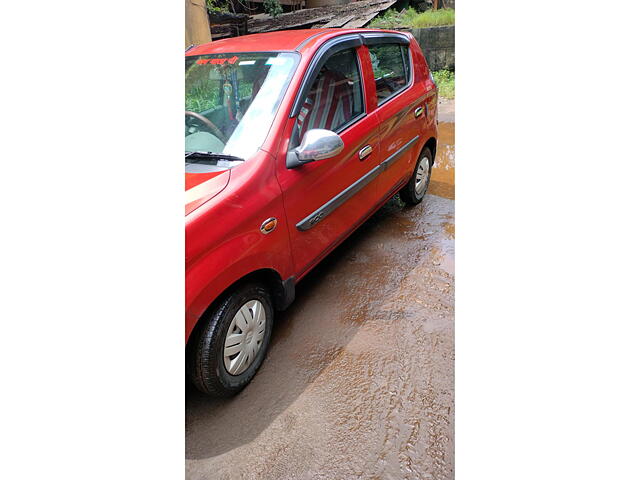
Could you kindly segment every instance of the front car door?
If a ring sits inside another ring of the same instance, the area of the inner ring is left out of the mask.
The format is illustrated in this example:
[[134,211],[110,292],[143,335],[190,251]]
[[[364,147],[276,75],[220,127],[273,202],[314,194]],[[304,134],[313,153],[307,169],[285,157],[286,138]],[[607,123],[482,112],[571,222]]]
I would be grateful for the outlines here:
[[287,150],[295,149],[306,131],[312,128],[321,128],[333,131],[341,137],[345,146],[342,152],[335,157],[305,164],[288,170],[285,159],[286,153],[281,147],[277,163],[277,177],[282,189],[285,209],[291,238],[293,262],[297,278],[301,278],[329,251],[365,219],[377,203],[377,193],[374,180],[380,158],[377,118],[367,109],[364,75],[371,75],[368,53],[360,35],[344,35],[330,40],[315,53],[286,127],[283,140]]

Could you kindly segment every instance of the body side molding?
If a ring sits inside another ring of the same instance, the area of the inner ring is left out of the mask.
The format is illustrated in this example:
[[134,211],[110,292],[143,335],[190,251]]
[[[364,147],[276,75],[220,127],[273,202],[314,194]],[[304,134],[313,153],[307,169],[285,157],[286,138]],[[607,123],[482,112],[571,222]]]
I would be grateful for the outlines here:
[[419,136],[415,136],[414,138],[401,147],[393,154],[386,159],[380,164],[385,170],[391,165],[408,149],[419,139]]
[[357,193],[394,162],[420,138],[416,136],[400,148],[394,153],[355,182],[303,219],[296,224],[296,228],[300,231],[307,231],[316,225]]
[[371,170],[366,174],[312,213],[296,224],[296,228],[301,231],[309,230],[324,218],[352,197],[374,179],[383,169],[382,165],[378,165]]

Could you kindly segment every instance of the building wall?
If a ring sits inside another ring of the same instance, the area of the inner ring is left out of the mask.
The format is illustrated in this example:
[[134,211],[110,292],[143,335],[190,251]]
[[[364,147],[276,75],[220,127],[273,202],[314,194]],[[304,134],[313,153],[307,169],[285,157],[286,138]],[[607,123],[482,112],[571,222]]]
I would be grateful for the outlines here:
[[432,71],[445,69],[455,71],[455,26],[443,26],[441,27],[436,27],[413,29],[410,31],[420,45]]

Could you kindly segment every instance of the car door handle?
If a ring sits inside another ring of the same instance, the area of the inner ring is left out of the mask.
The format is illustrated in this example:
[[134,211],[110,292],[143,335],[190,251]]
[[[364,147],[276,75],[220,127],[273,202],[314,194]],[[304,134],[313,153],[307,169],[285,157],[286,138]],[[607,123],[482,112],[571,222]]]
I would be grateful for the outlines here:
[[424,109],[421,105],[420,107],[416,108],[414,112],[416,118],[420,116],[423,113]]
[[369,145],[368,145],[364,147],[359,151],[359,156],[360,160],[363,160],[372,153],[373,148]]

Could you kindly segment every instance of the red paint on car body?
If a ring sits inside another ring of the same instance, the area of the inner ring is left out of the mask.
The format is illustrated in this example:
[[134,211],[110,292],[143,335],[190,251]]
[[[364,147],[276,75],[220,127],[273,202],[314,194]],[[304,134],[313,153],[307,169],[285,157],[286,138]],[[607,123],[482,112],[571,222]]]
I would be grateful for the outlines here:
[[[368,46],[364,43],[355,48],[363,85],[363,116],[339,133],[345,148],[335,157],[308,163],[292,169],[286,168],[286,158],[296,120],[290,116],[297,93],[303,87],[305,75],[315,56],[329,40],[346,35],[397,32],[363,29],[312,29],[284,31],[230,38],[195,47],[187,51],[186,56],[222,54],[229,58],[244,52],[298,52],[299,60],[265,140],[259,150],[250,158],[224,172],[186,174],[185,230],[186,238],[186,339],[209,306],[235,283],[255,272],[267,272],[283,281],[291,279],[296,283],[405,184],[412,174],[419,153],[430,140],[435,144],[437,137],[436,113],[437,105],[437,90],[430,77],[428,66],[415,39],[407,33],[411,70],[410,82],[402,91],[378,106],[373,68]],[[302,231],[295,225],[348,188],[412,140],[393,163],[353,196],[308,230]],[[263,222],[272,217],[278,220],[277,227],[267,235],[259,230]],[[371,153],[361,160],[358,153],[366,146],[371,146]]]

